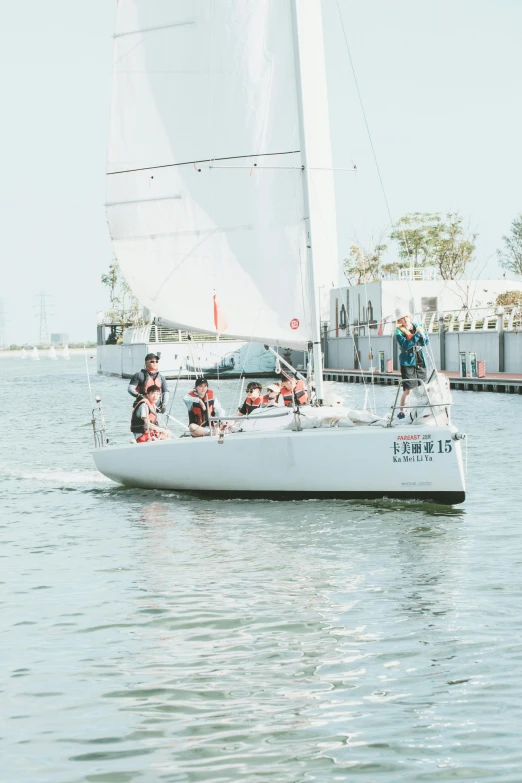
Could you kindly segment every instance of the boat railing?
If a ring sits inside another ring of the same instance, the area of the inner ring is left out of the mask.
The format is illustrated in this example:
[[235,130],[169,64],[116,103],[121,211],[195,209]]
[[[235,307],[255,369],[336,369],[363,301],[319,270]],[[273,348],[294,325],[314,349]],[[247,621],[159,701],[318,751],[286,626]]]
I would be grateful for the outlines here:
[[96,407],[92,409],[92,417],[91,421],[93,429],[94,443],[96,449],[105,447],[108,443],[105,420],[103,410],[101,403],[101,398],[97,396],[95,399],[97,404],[97,409]]
[[430,381],[426,382],[417,378],[419,386],[423,386],[427,401],[426,405],[419,404],[411,405],[398,405],[397,403],[399,395],[402,389],[402,383],[398,384],[394,402],[391,409],[391,415],[388,427],[392,426],[396,409],[416,409],[422,407],[429,407],[435,420],[437,426],[440,426],[435,409],[438,408],[440,413],[440,408],[444,408],[449,422],[450,418],[450,414],[447,409],[454,404],[450,401],[444,402],[431,402],[430,395],[428,389],[428,385]]
[[289,411],[287,410],[278,413],[270,414],[262,414],[251,416],[225,416],[209,417],[209,421],[219,423],[219,422],[234,421],[244,421],[245,419],[254,420],[263,420],[271,418],[275,418],[285,416],[287,416]]

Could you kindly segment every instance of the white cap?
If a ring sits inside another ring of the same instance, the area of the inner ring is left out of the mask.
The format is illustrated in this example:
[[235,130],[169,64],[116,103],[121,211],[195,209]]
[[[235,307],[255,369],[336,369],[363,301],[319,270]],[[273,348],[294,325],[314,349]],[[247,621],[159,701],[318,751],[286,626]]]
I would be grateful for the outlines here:
[[396,311],[396,320],[398,321],[406,317],[411,317],[410,311],[403,307],[404,308],[397,308]]
[[267,390],[272,391],[280,391],[280,385],[277,383],[272,383],[268,385],[267,386]]

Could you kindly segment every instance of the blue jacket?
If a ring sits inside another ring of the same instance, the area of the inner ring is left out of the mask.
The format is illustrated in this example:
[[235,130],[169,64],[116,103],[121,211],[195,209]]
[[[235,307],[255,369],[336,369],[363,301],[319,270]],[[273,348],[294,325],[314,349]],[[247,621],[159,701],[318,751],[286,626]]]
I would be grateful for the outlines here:
[[[422,346],[429,344],[428,336],[422,331],[416,331],[408,341],[402,330],[397,327],[395,336],[400,347],[402,349],[399,355],[399,361],[401,366],[416,366],[415,346],[419,345]],[[426,354],[423,348],[421,348],[425,366],[427,366]],[[422,328],[419,323],[413,322],[413,324],[418,330]]]

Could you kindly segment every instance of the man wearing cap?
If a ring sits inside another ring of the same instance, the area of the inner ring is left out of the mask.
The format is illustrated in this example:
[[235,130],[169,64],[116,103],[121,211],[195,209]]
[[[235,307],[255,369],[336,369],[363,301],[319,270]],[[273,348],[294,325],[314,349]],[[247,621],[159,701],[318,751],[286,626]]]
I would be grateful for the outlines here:
[[128,393],[136,399],[140,395],[144,396],[150,386],[155,385],[161,387],[161,395],[157,410],[161,413],[165,413],[169,395],[167,381],[158,371],[159,356],[154,353],[148,353],[145,358],[145,368],[134,375],[129,384],[128,389]]
[[427,380],[427,366],[424,346],[428,344],[429,340],[421,325],[412,321],[410,313],[399,308],[396,312],[397,324],[395,336],[401,349],[399,356],[403,390],[400,402],[401,409],[398,415],[399,420],[405,418],[404,408],[411,390]]

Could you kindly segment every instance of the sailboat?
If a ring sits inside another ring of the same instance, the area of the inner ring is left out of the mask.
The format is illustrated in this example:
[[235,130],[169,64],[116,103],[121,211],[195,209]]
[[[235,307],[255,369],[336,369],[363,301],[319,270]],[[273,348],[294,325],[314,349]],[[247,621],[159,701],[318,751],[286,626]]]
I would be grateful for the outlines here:
[[66,344],[63,349],[62,356],[63,359],[68,360],[70,359],[70,354],[68,345]]
[[20,353],[20,358],[25,359],[27,358],[27,352],[25,348],[22,348],[21,355]]
[[31,359],[34,360],[39,360],[40,356],[39,358],[38,350],[36,346],[34,346],[31,353]]
[[54,360],[58,359],[57,358],[56,350],[55,347],[51,345],[48,351],[48,358]]
[[418,399],[419,414],[411,426],[395,426],[396,418],[351,417],[326,404],[320,337],[319,290],[337,281],[337,230],[320,0],[225,0],[188,4],[173,0],[119,0],[115,41],[106,210],[114,251],[129,285],[165,327],[228,335],[273,346],[309,351],[308,385],[314,404],[301,409],[259,413],[231,432],[216,426],[216,436],[107,446],[102,411],[95,432],[94,463],[103,474],[124,485],[240,496],[284,497],[427,498],[446,503],[462,503],[465,495],[460,433],[450,422],[447,400]]

